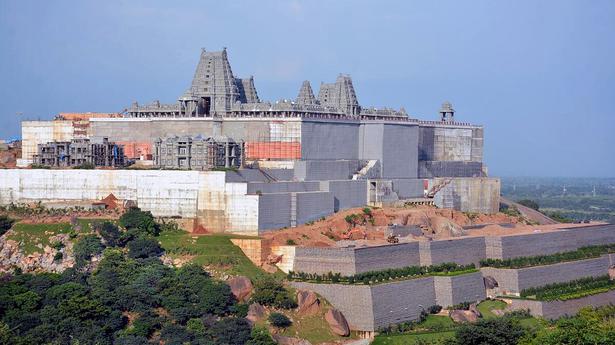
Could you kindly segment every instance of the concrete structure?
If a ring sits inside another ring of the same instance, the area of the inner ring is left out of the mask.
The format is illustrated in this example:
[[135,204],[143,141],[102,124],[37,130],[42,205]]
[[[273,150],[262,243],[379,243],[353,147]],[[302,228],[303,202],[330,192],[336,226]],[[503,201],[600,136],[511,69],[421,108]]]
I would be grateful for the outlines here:
[[508,310],[528,310],[532,316],[541,317],[548,319],[557,319],[566,315],[571,316],[575,315],[581,308],[589,306],[597,307],[615,304],[615,290],[611,290],[606,292],[575,299],[563,301],[556,300],[554,301],[542,301],[527,299],[521,299],[513,298],[509,299],[510,303]]
[[33,156],[36,164],[52,167],[72,167],[87,164],[103,167],[123,167],[125,164],[125,159],[123,147],[112,142],[109,142],[107,138],[103,138],[102,142],[92,142],[88,139],[74,139],[64,142],[51,142],[44,144],[39,144],[37,154]]
[[206,138],[201,136],[193,137],[178,137],[176,136],[163,139],[160,138],[155,141],[154,154],[154,166],[159,167],[166,168],[196,170],[206,170],[214,168],[240,168],[243,164],[243,143],[238,143],[228,137]]
[[[412,118],[404,110],[380,109],[361,106],[350,75],[339,75],[333,83],[322,83],[316,98],[309,81],[302,82],[297,99],[266,102],[259,99],[253,77],[239,79],[233,74],[226,50],[210,52],[203,49],[190,86],[173,104],[161,104],[158,100],[145,106],[134,102],[126,111],[125,117],[109,116],[105,118],[94,116],[87,118],[87,136],[94,140],[106,137],[125,147],[128,158],[149,159],[150,154],[155,154],[159,166],[179,168],[182,160],[190,168],[204,169],[205,157],[162,157],[163,153],[154,149],[156,138],[194,138],[198,136],[209,138],[227,137],[245,143],[242,159],[249,168],[282,167],[291,171],[283,181],[324,181],[320,191],[329,191],[338,196],[334,201],[334,210],[367,204],[379,205],[405,199],[423,197],[425,178],[431,186],[439,184],[438,178],[455,178],[434,200],[436,205],[467,211],[492,213],[499,209],[499,180],[486,178],[482,161],[483,143],[483,127],[456,122],[452,105],[446,102],[440,111],[440,121],[423,121]],[[23,123],[24,145],[23,162],[30,160],[34,152],[28,147],[47,141],[72,139],[81,128],[66,117],[60,117],[55,121],[44,123]],[[364,193],[365,183],[351,180],[367,180],[368,191]]]
[[449,277],[427,277],[370,285],[319,284],[315,283],[294,282],[290,283],[294,288],[314,291],[325,298],[345,315],[351,328],[358,331],[372,332],[390,325],[418,319],[422,311],[426,311],[429,307],[437,304],[446,307],[463,302],[475,302],[485,299],[483,280],[479,272]]
[[498,287],[494,292],[495,295],[512,294],[518,294],[525,289],[542,286],[549,284],[571,281],[586,277],[597,277],[607,275],[611,264],[609,255],[605,255],[598,258],[565,262],[549,265],[534,266],[530,267],[515,269],[510,269],[487,267],[480,268],[484,277],[491,276],[498,282]]

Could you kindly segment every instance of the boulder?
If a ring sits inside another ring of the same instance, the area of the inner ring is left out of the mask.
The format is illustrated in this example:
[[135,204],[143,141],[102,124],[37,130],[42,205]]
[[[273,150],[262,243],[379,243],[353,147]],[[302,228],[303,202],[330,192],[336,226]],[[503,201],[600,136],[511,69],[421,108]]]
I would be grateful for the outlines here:
[[257,303],[253,303],[249,305],[248,312],[246,318],[247,319],[253,323],[254,323],[264,318],[266,312],[265,308],[261,305]]
[[277,255],[272,253],[268,255],[267,260],[266,260],[268,264],[274,265],[282,261],[282,255]]
[[228,285],[229,285],[233,294],[238,301],[247,301],[247,300],[252,292],[253,286],[249,278],[242,276],[238,276],[233,278],[228,281]]
[[280,335],[275,334],[271,336],[278,344],[283,345],[310,345],[312,344],[308,341],[304,339],[298,338],[288,337]]
[[484,284],[486,289],[493,289],[499,286],[497,281],[494,277],[490,276],[485,276],[484,279]]
[[350,336],[350,329],[347,321],[343,314],[339,310],[335,309],[329,309],[325,314],[325,319],[329,325],[333,333],[342,336]]
[[298,307],[297,312],[301,315],[313,315],[319,313],[320,309],[320,301],[315,293],[311,291],[298,291],[297,295]]
[[449,312],[449,316],[453,321],[457,323],[461,323],[474,322],[478,320],[478,316],[473,312],[469,310],[453,310]]
[[481,312],[477,309],[477,305],[476,303],[472,303],[469,307],[469,309],[468,310],[473,313],[479,318],[483,316],[482,315]]
[[608,270],[608,273],[611,280],[614,280],[615,278],[615,265],[614,267],[610,267]]

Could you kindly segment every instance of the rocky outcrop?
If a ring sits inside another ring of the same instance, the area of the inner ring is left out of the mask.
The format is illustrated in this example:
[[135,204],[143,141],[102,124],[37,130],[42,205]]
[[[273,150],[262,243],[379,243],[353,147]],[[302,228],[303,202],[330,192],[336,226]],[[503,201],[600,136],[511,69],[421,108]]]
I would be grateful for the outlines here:
[[314,315],[320,312],[320,301],[315,293],[311,291],[298,291],[297,296],[297,300],[298,306],[297,313],[300,315]]
[[350,336],[350,329],[347,321],[343,314],[339,310],[335,309],[329,309],[325,314],[325,319],[329,325],[333,333],[342,336]]
[[449,316],[454,322],[459,323],[463,323],[474,322],[478,320],[478,316],[474,313],[468,310],[453,310],[449,312]]
[[498,283],[496,279],[494,277],[490,276],[486,276],[482,279],[484,279],[484,284],[486,289],[493,289],[498,287]]
[[308,341],[304,339],[298,338],[288,337],[280,335],[274,334],[272,337],[278,344],[283,345],[310,345],[312,344]]
[[261,305],[257,303],[253,303],[249,305],[248,312],[246,317],[250,322],[254,323],[264,318],[266,312],[265,308]]
[[233,278],[228,281],[228,285],[229,285],[233,294],[238,301],[247,301],[253,290],[253,286],[249,278],[244,276],[238,276]]
[[[68,234],[58,234],[49,238],[49,243],[62,243],[61,248],[54,248],[47,246],[38,245],[39,251],[26,255],[18,242],[7,238],[12,234],[12,229],[4,235],[0,237],[0,272],[11,272],[16,268],[20,268],[24,273],[39,272],[46,272],[61,273],[66,269],[74,265],[73,246]],[[59,253],[63,254],[61,259],[56,256]]]

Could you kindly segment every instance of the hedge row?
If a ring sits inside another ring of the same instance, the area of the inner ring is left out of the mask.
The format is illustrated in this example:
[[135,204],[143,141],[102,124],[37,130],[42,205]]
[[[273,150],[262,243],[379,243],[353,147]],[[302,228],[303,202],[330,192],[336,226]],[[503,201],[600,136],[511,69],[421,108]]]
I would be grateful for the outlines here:
[[536,266],[555,264],[557,263],[571,261],[594,258],[610,253],[615,253],[615,243],[610,244],[582,247],[574,251],[556,253],[549,255],[545,255],[513,258],[509,259],[484,259],[480,261],[480,267],[509,268],[515,269]]
[[342,276],[338,273],[316,274],[290,271],[287,276],[289,280],[306,282],[329,283],[361,284],[366,285],[381,283],[393,280],[401,280],[440,275],[449,276],[462,274],[476,272],[477,270],[474,264],[466,265],[459,265],[455,263],[443,263],[443,264],[428,266],[409,266],[401,268],[393,268],[385,270],[365,272],[349,276]]
[[611,280],[608,275],[597,277],[589,277],[567,282],[550,284],[541,287],[529,288],[521,291],[520,296],[523,298],[533,297],[538,300],[545,301],[550,301],[559,300],[561,301],[579,298],[595,294],[606,292],[615,288],[615,281]]

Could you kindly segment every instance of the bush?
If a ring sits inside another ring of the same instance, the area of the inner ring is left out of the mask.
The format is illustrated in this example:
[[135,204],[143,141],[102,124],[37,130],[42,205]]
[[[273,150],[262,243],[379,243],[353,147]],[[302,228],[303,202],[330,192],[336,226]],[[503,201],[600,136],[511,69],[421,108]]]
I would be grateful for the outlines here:
[[537,211],[539,210],[539,206],[538,203],[533,200],[527,199],[523,199],[518,201],[517,202],[517,203],[522,205],[533,209]]
[[292,239],[287,239],[286,244],[287,245],[292,246],[296,245],[296,242]]
[[117,226],[110,222],[106,221],[105,222],[98,224],[94,226],[95,229],[100,235],[108,246],[113,247],[120,245],[120,240],[122,233]]
[[285,309],[291,309],[296,307],[296,303],[284,288],[281,282],[279,282],[270,277],[266,277],[257,280],[254,284],[254,292],[251,298],[252,302],[267,306],[272,306]]
[[135,236],[134,232],[155,236],[158,236],[160,232],[160,226],[156,223],[150,211],[142,211],[137,207],[131,207],[120,217],[119,222],[122,226],[128,230],[133,230],[133,236]]
[[61,261],[63,258],[63,253],[61,252],[57,252],[54,256],[54,261]]
[[286,316],[283,314],[275,312],[274,312],[269,315],[268,320],[272,326],[280,328],[284,328],[289,327],[292,323],[290,319]]
[[128,256],[131,258],[137,258],[142,259],[150,257],[154,257],[158,256],[164,252],[157,240],[151,238],[145,237],[141,237],[128,242],[128,250],[129,248]]
[[7,216],[6,215],[2,215],[1,217],[0,215],[0,236],[4,235],[4,233],[5,233],[11,228],[15,221]]
[[563,300],[575,299],[598,293],[606,292],[615,288],[615,281],[611,280],[608,275],[597,277],[591,277],[583,278],[567,282],[550,284],[543,286],[526,289],[521,291],[520,296],[525,297],[535,296],[536,299],[544,301]]
[[92,256],[99,254],[103,251],[104,247],[98,237],[94,235],[86,235],[80,239],[76,242],[73,249],[75,257],[75,262],[77,267],[82,267],[86,264],[91,260]]
[[442,306],[438,305],[433,305],[429,307],[427,311],[428,311],[429,314],[437,314],[442,310]]
[[267,329],[263,327],[254,327],[251,332],[251,338],[246,343],[246,345],[275,345],[277,344],[272,338]]
[[81,164],[76,166],[73,166],[73,169],[95,169],[95,165],[93,163],[87,162],[85,162]]
[[460,345],[487,344],[510,345],[515,345],[525,333],[523,327],[519,325],[518,321],[510,318],[495,318],[491,319],[481,319],[474,323],[461,324],[455,333],[455,342]]

